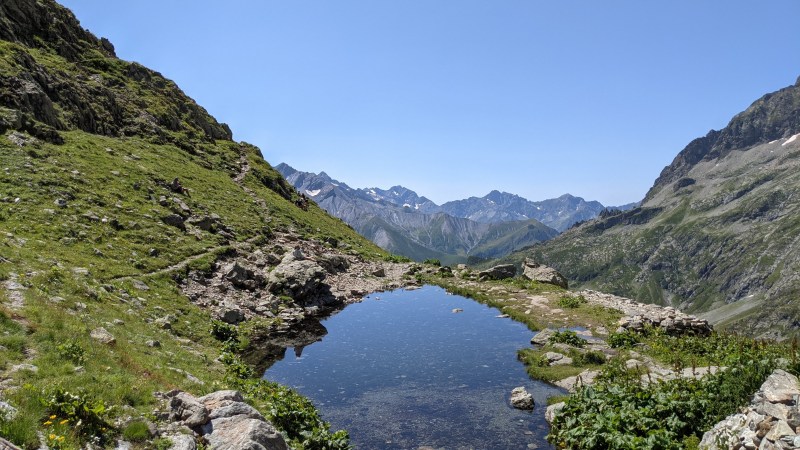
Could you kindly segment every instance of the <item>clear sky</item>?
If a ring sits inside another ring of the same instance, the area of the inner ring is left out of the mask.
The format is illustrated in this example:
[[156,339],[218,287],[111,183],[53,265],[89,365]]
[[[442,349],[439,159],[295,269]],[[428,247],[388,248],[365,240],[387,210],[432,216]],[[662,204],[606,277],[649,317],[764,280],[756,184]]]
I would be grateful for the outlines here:
[[792,84],[800,74],[800,0],[541,1],[533,0],[316,0],[138,0],[134,1],[62,0],[92,33],[109,38],[122,59],[137,61],[176,81],[183,90],[233,130],[234,138],[256,144],[270,163],[285,162],[300,170],[326,173],[354,187],[388,187],[399,183],[438,202],[483,195],[496,188],[537,201],[567,193],[613,205],[640,200],[660,172],[690,140],[725,126],[730,118],[764,94]]

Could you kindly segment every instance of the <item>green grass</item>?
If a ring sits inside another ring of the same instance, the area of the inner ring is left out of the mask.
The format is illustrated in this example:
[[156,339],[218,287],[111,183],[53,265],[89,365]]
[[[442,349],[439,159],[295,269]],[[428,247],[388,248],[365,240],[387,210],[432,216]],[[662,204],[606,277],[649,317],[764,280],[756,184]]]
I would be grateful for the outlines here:
[[556,351],[551,348],[547,347],[542,349],[536,349],[526,348],[518,351],[518,359],[525,364],[527,372],[532,379],[539,380],[552,383],[570,377],[575,376],[587,369],[596,367],[598,365],[588,364],[555,365],[549,366],[543,355],[548,351]]
[[[25,307],[17,312],[8,309],[9,294],[0,288],[0,342],[7,350],[0,353],[0,370],[22,363],[36,364],[38,372],[18,371],[12,376],[17,389],[7,391],[3,398],[20,411],[13,421],[0,423],[0,435],[23,446],[37,445],[36,430],[63,437],[62,448],[78,448],[88,438],[78,433],[57,433],[44,424],[49,413],[40,401],[56,388],[71,393],[84,389],[85,395],[108,405],[104,416],[111,422],[128,407],[144,418],[155,407],[152,392],[180,388],[199,395],[229,386],[225,380],[225,367],[215,361],[223,345],[212,338],[210,313],[189,302],[175,283],[190,270],[208,271],[219,256],[229,251],[236,242],[268,242],[274,230],[293,230],[306,239],[312,239],[370,259],[386,258],[387,254],[314,206],[305,212],[257,180],[246,176],[245,183],[267,206],[266,210],[231,179],[243,150],[254,167],[265,172],[272,170],[253,150],[227,141],[207,146],[202,155],[191,154],[169,145],[157,145],[139,138],[108,138],[76,131],[63,133],[65,145],[38,144],[31,152],[13,146],[0,135],[0,169],[0,195],[20,202],[5,203],[0,219],[4,262],[0,262],[0,276],[7,280],[13,272],[24,287]],[[199,215],[218,213],[221,222],[236,234],[233,242],[217,234],[197,229],[185,233],[160,221],[176,207],[171,198],[178,198]],[[112,346],[101,346],[89,338],[90,330],[104,326],[118,341]],[[190,195],[173,194],[160,183],[178,177]],[[162,330],[151,322],[167,315],[174,316],[172,330]],[[150,289],[137,291],[130,278],[144,281]],[[172,272],[162,270],[192,258],[196,258]],[[65,209],[53,204],[58,197],[68,199]],[[146,347],[147,340],[160,340],[161,347]],[[200,379],[203,385],[188,380],[184,371]],[[162,195],[171,200],[167,207],[158,204]],[[126,430],[112,430],[116,435]]]

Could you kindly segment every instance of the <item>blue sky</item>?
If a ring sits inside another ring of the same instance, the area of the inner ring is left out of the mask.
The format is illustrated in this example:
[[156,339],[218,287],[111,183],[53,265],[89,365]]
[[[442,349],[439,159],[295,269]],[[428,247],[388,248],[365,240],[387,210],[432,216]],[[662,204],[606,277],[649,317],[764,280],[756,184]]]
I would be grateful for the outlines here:
[[611,205],[640,200],[660,172],[690,140],[725,126],[732,116],[764,94],[794,83],[800,73],[800,3],[796,0],[754,1],[722,0],[625,1],[445,0],[233,0],[226,2],[199,0],[112,2],[94,0],[62,0],[92,33],[111,39],[122,59],[137,61],[168,76],[216,118],[231,125],[235,139],[256,144],[270,163],[285,162],[303,171],[322,171],[354,187],[403,185],[438,202],[487,194],[492,188],[539,200],[569,193]]

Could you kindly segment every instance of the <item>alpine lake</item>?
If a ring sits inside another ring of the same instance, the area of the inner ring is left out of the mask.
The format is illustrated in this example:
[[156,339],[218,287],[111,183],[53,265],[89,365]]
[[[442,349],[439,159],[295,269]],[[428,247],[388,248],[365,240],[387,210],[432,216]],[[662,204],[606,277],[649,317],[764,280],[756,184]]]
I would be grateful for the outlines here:
[[[414,290],[399,290],[368,295],[361,303],[351,305],[322,321],[321,339],[308,345],[285,349],[264,374],[264,378],[290,386],[311,399],[334,429],[349,430],[352,445],[357,449],[551,449],[545,438],[549,429],[544,417],[547,397],[565,393],[561,389],[530,379],[516,355],[518,349],[529,347],[533,333],[525,326],[508,318],[498,317],[499,311],[463,297],[449,294],[439,287],[427,286]],[[536,404],[533,412],[514,409],[509,402],[510,391],[522,385],[533,395]]]

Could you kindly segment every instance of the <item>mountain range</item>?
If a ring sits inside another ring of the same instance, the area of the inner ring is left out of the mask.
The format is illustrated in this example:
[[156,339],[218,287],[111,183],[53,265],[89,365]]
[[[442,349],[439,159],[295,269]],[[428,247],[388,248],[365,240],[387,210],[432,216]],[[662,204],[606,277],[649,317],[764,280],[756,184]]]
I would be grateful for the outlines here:
[[324,172],[317,174],[297,170],[282,162],[275,168],[300,192],[308,196],[331,214],[342,219],[360,233],[386,250],[417,260],[438,259],[447,263],[474,262],[500,257],[520,248],[549,239],[578,222],[596,217],[605,207],[597,201],[589,201],[567,194],[555,199],[533,202],[516,195],[494,190],[484,197],[472,197],[439,205],[409,189],[398,185],[385,190],[378,188],[353,188],[342,182],[332,179]]
[[661,173],[639,207],[628,211],[602,214],[596,219],[579,225],[551,240],[509,256],[506,260],[518,262],[527,256],[557,268],[578,286],[594,288],[650,302],[671,305],[694,312],[700,312],[719,325],[766,337],[791,335],[800,328],[800,171],[800,82],[799,78],[796,84],[763,96],[731,120],[727,126],[690,142]]

